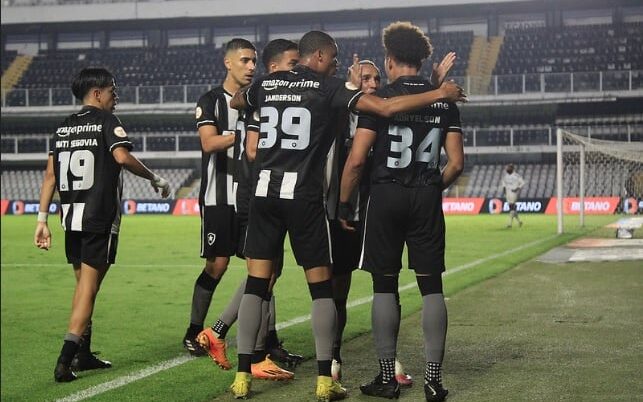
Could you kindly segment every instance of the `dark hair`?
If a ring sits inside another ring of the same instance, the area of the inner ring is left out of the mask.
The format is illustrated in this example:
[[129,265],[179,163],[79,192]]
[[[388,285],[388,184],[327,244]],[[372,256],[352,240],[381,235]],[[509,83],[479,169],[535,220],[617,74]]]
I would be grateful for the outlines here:
[[71,86],[72,92],[79,101],[83,100],[89,91],[93,88],[105,88],[114,85],[114,75],[105,68],[83,68],[75,77]]
[[299,42],[299,52],[301,57],[312,54],[316,51],[323,49],[327,47],[335,46],[335,40],[329,35],[324,32],[318,31],[310,31],[303,36]]
[[254,45],[249,41],[245,39],[241,38],[234,38],[227,42],[225,47],[226,53],[227,53],[234,50],[245,49],[250,49],[256,51],[256,49]]
[[408,22],[398,22],[400,21],[391,24],[383,30],[383,42],[387,55],[392,57],[399,62],[420,69],[423,61],[432,54],[433,49],[429,39],[420,28]]
[[262,54],[262,62],[267,71],[269,69],[269,65],[272,61],[276,61],[284,52],[292,50],[298,50],[298,46],[295,42],[285,39],[274,39],[267,44],[264,48]]

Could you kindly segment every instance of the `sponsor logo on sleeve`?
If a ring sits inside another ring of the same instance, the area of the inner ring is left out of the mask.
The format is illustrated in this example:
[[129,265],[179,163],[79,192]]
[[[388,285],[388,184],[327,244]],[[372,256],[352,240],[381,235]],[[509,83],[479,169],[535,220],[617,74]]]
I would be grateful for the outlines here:
[[195,118],[198,119],[201,117],[203,112],[201,107],[197,106],[195,112]]

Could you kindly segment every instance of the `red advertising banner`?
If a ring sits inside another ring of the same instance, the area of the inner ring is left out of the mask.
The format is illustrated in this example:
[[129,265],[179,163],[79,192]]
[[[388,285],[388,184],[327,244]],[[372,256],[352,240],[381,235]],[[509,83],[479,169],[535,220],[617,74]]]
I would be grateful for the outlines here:
[[479,198],[443,198],[442,205],[444,214],[447,215],[451,214],[472,215],[476,215],[480,213],[483,204],[485,199],[481,197]]
[[10,201],[5,199],[2,199],[1,202],[1,215],[5,215],[7,212],[9,205]]
[[[584,213],[590,215],[599,215],[614,214],[621,200],[620,197],[584,197]],[[565,197],[563,200],[563,214],[579,214],[580,210],[580,198],[576,197]],[[545,212],[547,214],[557,214],[557,197],[552,197],[550,200]]]
[[173,215],[200,215],[198,199],[194,198],[188,199],[177,199],[172,212]]

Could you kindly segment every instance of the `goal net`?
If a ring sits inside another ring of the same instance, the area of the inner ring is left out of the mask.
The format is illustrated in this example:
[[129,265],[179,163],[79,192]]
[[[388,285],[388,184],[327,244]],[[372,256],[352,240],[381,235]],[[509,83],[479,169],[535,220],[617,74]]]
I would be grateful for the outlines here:
[[589,213],[606,213],[623,212],[623,208],[628,208],[628,199],[638,200],[643,197],[643,142],[619,141],[591,138],[573,133],[562,129],[557,129],[557,195],[558,233],[563,233],[563,215],[578,215],[580,226],[584,225],[585,215]]

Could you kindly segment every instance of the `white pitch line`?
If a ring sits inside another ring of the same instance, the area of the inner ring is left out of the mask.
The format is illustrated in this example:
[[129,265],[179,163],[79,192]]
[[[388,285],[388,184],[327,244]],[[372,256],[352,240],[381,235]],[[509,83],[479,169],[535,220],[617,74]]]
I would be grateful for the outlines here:
[[[83,400],[112,390],[129,384],[157,373],[183,364],[196,358],[188,355],[183,355],[143,369],[131,374],[119,377],[115,379],[86,389],[57,400],[57,402],[74,402]],[[471,268],[482,263],[525,249],[550,240],[558,236],[554,235],[549,237],[531,242],[509,250],[479,259],[463,265],[448,270],[442,275],[445,277]],[[309,321],[312,315],[304,315],[282,322],[276,324],[276,329],[279,330]],[[371,302],[373,298],[371,295],[354,300],[347,304],[347,308],[351,308]],[[414,281],[399,287],[399,291],[402,292],[417,287]]]

